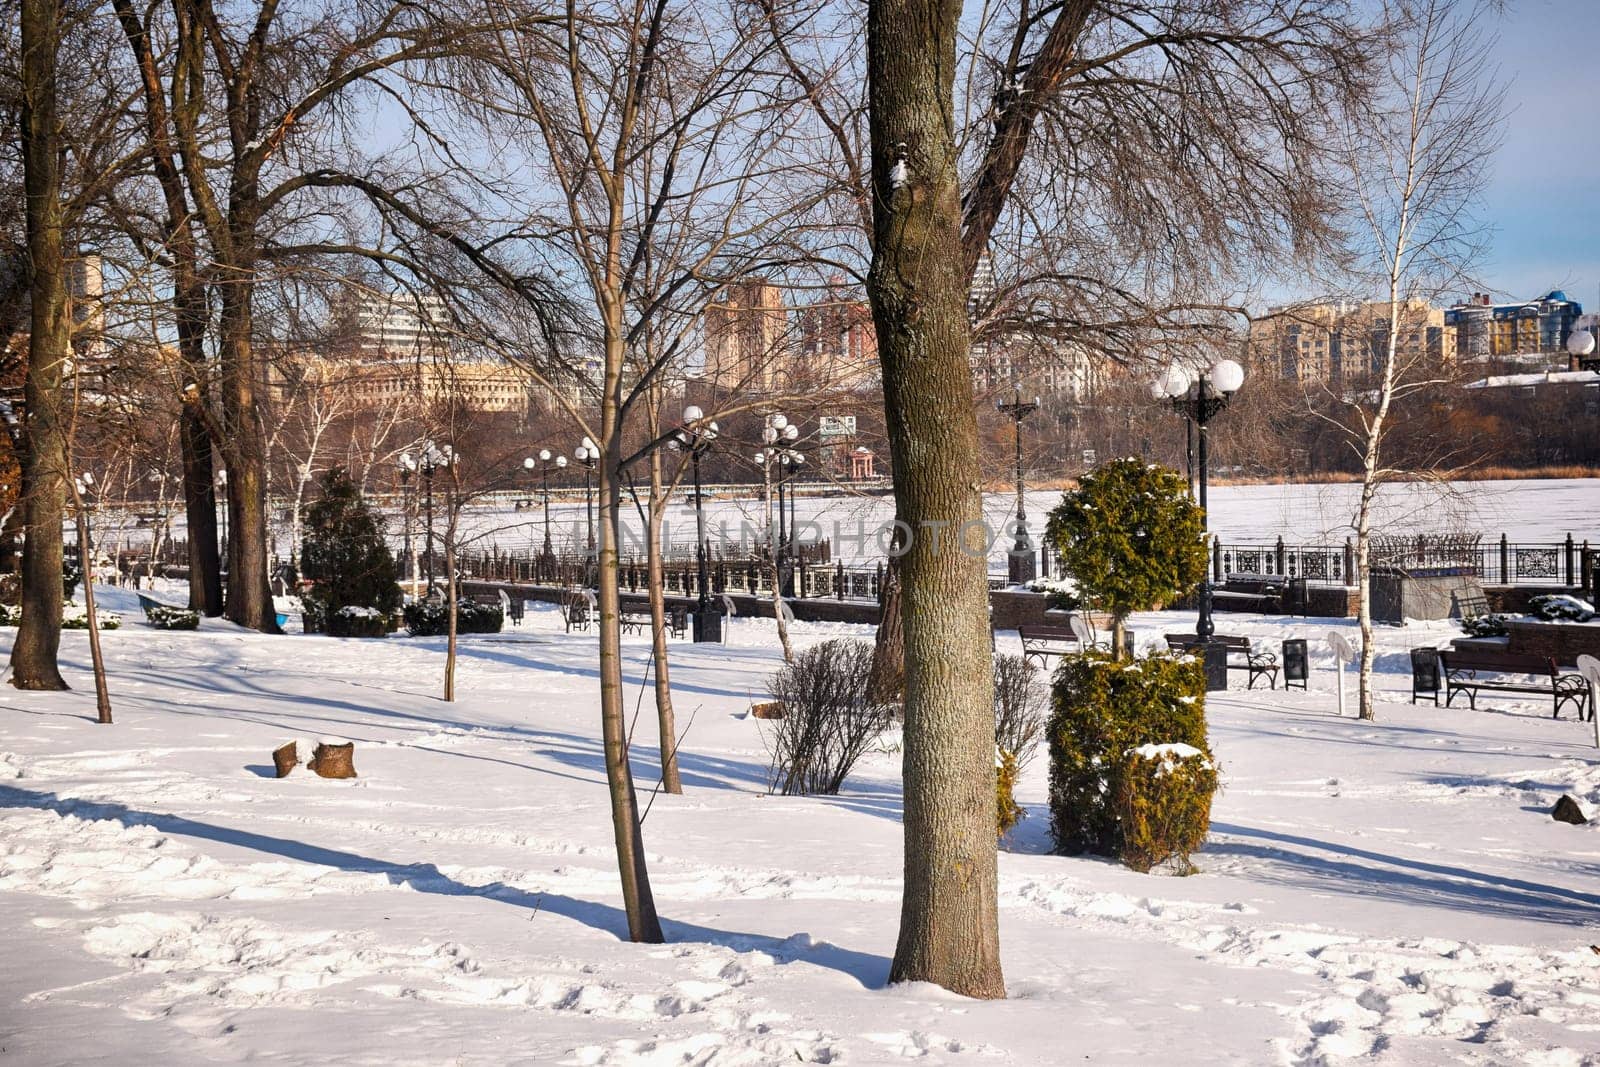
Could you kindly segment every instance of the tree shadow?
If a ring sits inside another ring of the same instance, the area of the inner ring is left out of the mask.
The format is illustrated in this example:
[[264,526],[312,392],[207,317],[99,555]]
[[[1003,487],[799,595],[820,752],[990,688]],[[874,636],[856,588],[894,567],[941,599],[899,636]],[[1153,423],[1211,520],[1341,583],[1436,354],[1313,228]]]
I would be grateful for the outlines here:
[[[83,800],[0,785],[0,808],[42,810],[84,819],[118,822],[125,827],[148,827],[166,834],[216,842],[300,862],[353,872],[382,875],[392,884],[430,895],[480,897],[534,912],[550,912],[625,941],[629,937],[625,913],[617,907],[549,891],[529,891],[500,882],[472,886],[449,877],[431,863],[402,864],[244,829],[219,826],[175,815],[141,811],[114,803]],[[762,951],[780,963],[807,962],[851,976],[865,988],[879,988],[888,981],[889,959],[800,936],[780,938],[771,935],[718,929],[688,922],[662,920],[675,941],[695,941],[726,947],[739,952]]]
[[[1338,843],[1252,827],[1213,822],[1211,834],[1263,842],[1257,843],[1210,839],[1204,849],[1208,855],[1236,855],[1271,861],[1286,868],[1283,882],[1304,888],[1391,900],[1396,902],[1471,911],[1502,917],[1585,927],[1600,920],[1600,895],[1455,866],[1399,857]],[[1248,875],[1252,880],[1271,880],[1271,872],[1257,869]]]

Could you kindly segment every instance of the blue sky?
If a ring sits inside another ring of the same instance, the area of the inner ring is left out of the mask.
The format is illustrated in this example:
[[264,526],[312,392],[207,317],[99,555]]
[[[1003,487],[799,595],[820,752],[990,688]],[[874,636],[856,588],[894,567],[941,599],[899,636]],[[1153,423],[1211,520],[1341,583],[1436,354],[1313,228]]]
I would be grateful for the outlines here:
[[1600,38],[1600,0],[1511,0],[1496,26],[1485,27],[1507,88],[1508,122],[1503,144],[1494,159],[1485,195],[1484,216],[1493,228],[1492,244],[1477,274],[1493,292],[1510,298],[1527,299],[1553,288],[1563,288],[1588,311],[1600,310],[1600,125],[1595,102],[1600,99],[1600,58],[1594,46]]

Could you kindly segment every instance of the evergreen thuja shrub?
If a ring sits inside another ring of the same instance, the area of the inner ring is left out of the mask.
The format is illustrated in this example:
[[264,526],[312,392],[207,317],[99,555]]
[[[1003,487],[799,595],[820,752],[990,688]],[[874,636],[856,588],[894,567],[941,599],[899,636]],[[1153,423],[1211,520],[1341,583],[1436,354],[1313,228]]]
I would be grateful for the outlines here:
[[1127,754],[1112,800],[1122,834],[1121,860],[1130,868],[1143,873],[1169,861],[1176,873],[1187,875],[1195,871],[1189,855],[1200,848],[1208,831],[1212,799],[1219,786],[1215,762],[1202,750],[1179,744],[1139,746]]
[[1122,648],[1126,617],[1133,612],[1151,610],[1185,595],[1203,580],[1209,560],[1201,509],[1190,499],[1188,481],[1177,471],[1131,458],[1113,460],[1082,476],[1077,488],[1064,494],[1060,503],[1050,512],[1045,534],[1074,583],[1078,597],[1113,616],[1113,648]]
[[1017,758],[1011,753],[997,746],[996,758],[997,835],[1002,837],[1023,817],[1024,812],[1014,799],[1014,787],[1018,772]]
[[382,517],[365,502],[359,490],[343,469],[334,467],[319,479],[319,498],[308,508],[302,544],[301,573],[313,586],[304,596],[307,629],[324,628],[330,633],[358,637],[374,629],[367,614],[343,612],[345,608],[372,609],[388,619],[399,613],[403,599],[397,579],[396,565],[385,538]]
[[1089,852],[1122,859],[1127,842],[1123,818],[1134,783],[1127,781],[1130,753],[1144,745],[1188,744],[1209,758],[1204,711],[1204,671],[1199,661],[1191,656],[1158,655],[1120,663],[1099,652],[1064,659],[1054,679],[1052,713],[1047,730],[1050,758],[1049,797],[1052,835],[1058,850],[1070,854]]

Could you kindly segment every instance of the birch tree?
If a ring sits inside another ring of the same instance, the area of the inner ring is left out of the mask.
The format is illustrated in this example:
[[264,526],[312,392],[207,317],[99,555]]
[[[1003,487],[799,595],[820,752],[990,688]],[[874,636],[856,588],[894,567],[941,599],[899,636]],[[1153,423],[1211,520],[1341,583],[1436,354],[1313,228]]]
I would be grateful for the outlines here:
[[1353,429],[1351,444],[1360,457],[1361,486],[1354,523],[1361,647],[1358,715],[1366,721],[1375,718],[1371,574],[1374,505],[1381,485],[1398,473],[1385,462],[1395,402],[1439,384],[1442,356],[1421,343],[1430,299],[1463,283],[1485,234],[1474,213],[1497,142],[1503,111],[1502,94],[1489,69],[1490,52],[1479,29],[1487,13],[1483,5],[1452,0],[1398,0],[1391,12],[1402,33],[1387,61],[1384,105],[1349,128],[1347,163],[1356,211],[1356,244],[1369,270],[1363,276],[1384,286],[1380,337],[1372,349],[1371,373],[1345,396]]

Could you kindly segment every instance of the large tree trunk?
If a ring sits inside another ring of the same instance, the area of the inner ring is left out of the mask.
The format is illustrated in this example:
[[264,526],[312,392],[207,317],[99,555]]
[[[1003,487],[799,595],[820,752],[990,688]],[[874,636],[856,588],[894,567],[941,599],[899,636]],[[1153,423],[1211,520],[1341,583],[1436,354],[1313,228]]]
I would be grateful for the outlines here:
[[56,104],[56,60],[60,31],[59,0],[22,0],[21,17],[24,179],[28,246],[33,268],[30,348],[25,384],[25,453],[22,458],[24,546],[22,563],[21,620],[11,656],[14,686],[21,689],[66,690],[57,663],[62,615],[63,523],[67,490],[66,409],[63,395],[63,369],[71,350],[71,327],[67,309],[62,247],[63,209]]
[[[279,633],[271,598],[267,554],[267,509],[265,471],[266,440],[256,392],[261,376],[251,337],[253,283],[241,279],[224,286],[220,327],[224,422],[229,438],[226,454],[228,471],[227,500],[229,524],[226,617],[235,623],[267,633]],[[253,263],[235,263],[229,270],[244,279],[254,267]],[[242,210],[235,207],[235,219]]]
[[598,555],[596,580],[599,614],[599,667],[604,758],[621,886],[631,941],[657,943],[664,941],[649,880],[638,803],[629,763],[620,649],[619,527],[621,500],[619,391],[622,365],[620,303],[608,309],[605,393],[601,413],[601,461],[598,465]]
[[222,614],[223,602],[211,441],[201,417],[186,404],[180,429],[189,576],[189,607],[213,618]]
[[[952,124],[956,31],[962,9],[959,0],[870,0],[868,19],[870,125],[873,148],[874,255],[869,280],[883,380],[898,515],[915,533],[901,566],[906,665],[904,785],[905,884],[899,937],[890,974],[891,981],[931,981],[965,996],[1003,997],[997,919],[996,803],[986,561],[982,546],[959,544],[965,523],[982,524],[979,447],[969,365],[970,340],[960,231],[961,207]],[[907,173],[899,188],[890,180],[899,156]]]
[[[664,792],[681,795],[682,787],[677,758],[677,735],[671,690],[664,590],[661,537],[667,501],[662,482],[660,451],[656,449],[650,456],[649,512],[647,518],[647,552],[648,594],[652,630],[655,698],[658,716],[662,785]],[[659,431],[653,426],[652,433]]]

